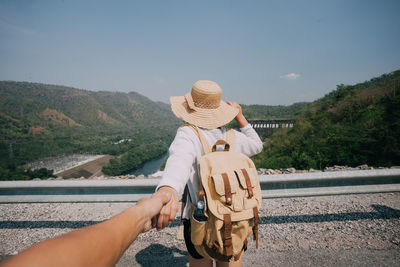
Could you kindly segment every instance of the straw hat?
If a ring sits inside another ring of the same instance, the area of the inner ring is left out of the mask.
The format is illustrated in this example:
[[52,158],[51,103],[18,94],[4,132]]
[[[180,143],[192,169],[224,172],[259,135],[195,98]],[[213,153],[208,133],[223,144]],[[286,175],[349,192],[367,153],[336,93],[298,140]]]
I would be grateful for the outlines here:
[[215,129],[228,123],[235,118],[239,111],[238,109],[229,105],[225,102],[221,100],[222,90],[216,82],[205,80],[199,80],[192,87],[191,93],[188,93],[183,96],[174,96],[170,97],[171,107],[174,114],[179,118],[189,123],[202,128],[209,129]]

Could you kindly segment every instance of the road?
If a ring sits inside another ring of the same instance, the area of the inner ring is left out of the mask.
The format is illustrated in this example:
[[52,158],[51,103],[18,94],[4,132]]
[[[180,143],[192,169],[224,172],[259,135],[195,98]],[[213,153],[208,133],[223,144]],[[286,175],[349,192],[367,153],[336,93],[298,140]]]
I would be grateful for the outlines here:
[[[260,241],[260,248],[256,250],[254,242],[250,242],[249,248],[243,259],[243,266],[398,266],[400,261],[400,193],[384,193],[380,194],[367,194],[276,199],[264,199],[261,210]],[[0,250],[1,258],[7,257],[38,241],[64,233],[76,228],[101,221],[121,211],[130,205],[129,203],[44,203],[40,204],[0,204]],[[183,241],[176,238],[179,223],[177,219],[171,226],[159,232],[153,230],[140,236],[129,248],[119,262],[117,266],[187,266],[188,257]]]

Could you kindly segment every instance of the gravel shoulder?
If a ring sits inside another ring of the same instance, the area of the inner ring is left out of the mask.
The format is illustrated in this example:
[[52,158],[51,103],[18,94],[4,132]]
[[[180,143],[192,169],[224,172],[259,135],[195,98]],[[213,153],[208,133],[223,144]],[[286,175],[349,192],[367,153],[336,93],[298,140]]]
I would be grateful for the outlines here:
[[[259,236],[260,240],[260,248],[256,251],[254,242],[250,242],[249,249],[244,255],[243,266],[313,266],[317,265],[332,266],[338,265],[365,266],[397,266],[400,261],[400,193],[387,193],[385,194],[370,194],[278,199],[264,199],[260,212],[261,220]],[[0,204],[0,254],[2,259],[44,239],[56,236],[76,228],[95,223],[106,219],[130,206],[130,203],[45,203],[41,204]],[[177,219],[171,226],[159,232],[153,230],[140,236],[129,248],[119,262],[117,266],[186,266],[188,258],[183,241],[176,238],[179,223]]]

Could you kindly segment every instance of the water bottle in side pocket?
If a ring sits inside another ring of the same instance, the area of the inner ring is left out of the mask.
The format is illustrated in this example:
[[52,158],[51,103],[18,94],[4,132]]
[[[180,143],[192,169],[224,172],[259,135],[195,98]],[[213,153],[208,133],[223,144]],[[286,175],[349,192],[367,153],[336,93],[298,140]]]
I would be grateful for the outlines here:
[[194,219],[195,219],[200,222],[205,221],[207,221],[207,217],[204,214],[204,209],[205,203],[202,201],[198,201],[196,209],[194,211],[193,215]]

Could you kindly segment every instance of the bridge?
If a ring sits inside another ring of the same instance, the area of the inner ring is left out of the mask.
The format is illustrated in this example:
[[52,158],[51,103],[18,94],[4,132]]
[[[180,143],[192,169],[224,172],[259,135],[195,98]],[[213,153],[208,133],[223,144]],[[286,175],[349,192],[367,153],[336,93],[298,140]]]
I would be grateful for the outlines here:
[[283,128],[291,128],[293,127],[295,123],[295,119],[251,119],[253,120],[248,120],[248,121],[259,135],[261,136],[259,137],[265,138],[270,137],[276,129]]

